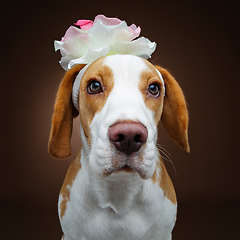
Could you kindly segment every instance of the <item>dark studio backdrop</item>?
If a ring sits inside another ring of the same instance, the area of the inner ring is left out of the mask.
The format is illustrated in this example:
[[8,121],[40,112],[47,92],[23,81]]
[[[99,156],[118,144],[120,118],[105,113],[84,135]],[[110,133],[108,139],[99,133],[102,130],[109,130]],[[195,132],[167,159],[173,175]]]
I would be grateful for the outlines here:
[[[57,212],[58,194],[68,167],[73,157],[66,160],[53,159],[48,155],[47,147],[54,101],[58,86],[65,71],[59,66],[60,54],[54,52],[53,41],[60,40],[68,27],[79,19],[93,19],[97,14],[102,13],[109,17],[118,17],[130,24],[134,23],[142,29],[141,35],[157,43],[157,48],[150,61],[167,68],[181,85],[186,97],[190,114],[189,136],[191,153],[187,154],[174,143],[160,124],[159,129],[160,142],[171,155],[171,159],[176,169],[176,174],[172,164],[166,160],[166,165],[175,187],[178,199],[178,218],[173,234],[173,240],[228,239],[237,239],[239,224],[239,205],[240,201],[239,180],[240,161],[239,156],[239,91],[240,87],[239,70],[239,24],[238,1],[189,1],[160,0],[156,1],[11,1],[5,2],[1,13],[1,135],[0,172],[1,216],[1,239],[36,239],[60,239],[61,233]],[[74,123],[74,131],[72,140],[73,156],[77,152],[80,142],[77,119]]]

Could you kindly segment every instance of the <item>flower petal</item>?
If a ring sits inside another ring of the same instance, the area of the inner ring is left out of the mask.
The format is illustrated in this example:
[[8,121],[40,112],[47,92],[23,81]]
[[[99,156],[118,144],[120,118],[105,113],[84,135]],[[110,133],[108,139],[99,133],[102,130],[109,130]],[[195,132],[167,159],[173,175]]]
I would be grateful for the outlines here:
[[66,56],[61,58],[61,60],[59,62],[63,69],[66,71],[70,70],[70,68],[68,68],[69,62],[74,59],[76,58],[76,56],[68,55]]
[[87,53],[89,46],[85,41],[80,38],[76,37],[75,37],[63,42],[55,41],[55,50],[59,50],[59,49],[63,51],[65,55],[69,55],[69,54],[77,57],[82,56],[83,56]]
[[118,25],[113,26],[109,26],[103,25],[103,23],[99,20],[97,20],[94,24],[92,28],[88,31],[89,39],[90,43],[91,42],[93,50],[94,49],[99,49],[105,46],[108,46],[120,41],[129,42],[130,42],[133,35],[133,34],[129,32],[126,22],[122,22]]
[[81,29],[84,30],[89,30],[93,25],[93,21],[89,20],[78,20],[76,24],[75,22],[75,25],[80,26]]
[[125,54],[129,54],[141,57],[146,59],[150,58],[152,53],[155,51],[156,47],[156,43],[149,40],[146,38],[142,37],[138,39],[131,42],[118,42],[112,46],[111,51],[110,53]]
[[78,64],[86,64],[91,63],[98,59],[99,58],[104,57],[102,56],[107,56],[110,51],[110,47],[108,46],[103,48],[95,50],[89,48],[87,54],[82,57],[71,60],[68,65],[68,69],[70,69],[74,66]]
[[133,24],[129,27],[129,31],[134,34],[133,35],[133,36],[131,40],[132,40],[140,35],[141,29],[142,28],[138,27],[134,24]]
[[100,20],[104,25],[109,26],[119,25],[122,21],[117,18],[108,18],[103,15],[97,15],[94,20],[94,23],[98,21],[96,20]]
[[64,36],[61,41],[66,41],[70,39],[75,37],[79,37],[83,39],[83,40],[87,40],[88,39],[88,35],[87,32],[76,27],[72,26],[70,26],[67,30]]

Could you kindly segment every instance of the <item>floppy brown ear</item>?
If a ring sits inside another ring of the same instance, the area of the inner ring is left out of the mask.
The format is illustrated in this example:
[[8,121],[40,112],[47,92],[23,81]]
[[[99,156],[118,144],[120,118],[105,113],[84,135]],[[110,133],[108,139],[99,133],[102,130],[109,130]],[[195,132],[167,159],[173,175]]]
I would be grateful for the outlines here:
[[58,158],[66,158],[71,156],[71,144],[70,142],[72,133],[73,119],[78,116],[78,112],[73,105],[72,100],[72,89],[75,78],[81,69],[86,65],[81,64],[74,67],[66,73],[62,81],[58,90],[55,102],[54,111],[52,119],[52,125],[49,142],[48,146],[49,152],[53,157]]
[[190,149],[188,141],[188,112],[185,99],[182,91],[176,80],[174,78],[167,70],[159,66],[155,66],[161,74],[163,78],[165,85],[165,94],[163,107],[163,111],[161,119],[164,126],[167,131],[172,139],[182,148],[188,152],[190,152]]

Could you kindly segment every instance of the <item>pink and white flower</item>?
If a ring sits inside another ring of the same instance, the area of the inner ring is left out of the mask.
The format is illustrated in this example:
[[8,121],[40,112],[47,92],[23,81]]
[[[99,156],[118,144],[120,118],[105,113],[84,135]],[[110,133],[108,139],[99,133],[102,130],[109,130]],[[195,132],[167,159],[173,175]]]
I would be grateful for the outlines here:
[[62,57],[60,61],[61,66],[67,71],[77,64],[89,64],[101,57],[114,54],[127,54],[139,56],[148,59],[155,50],[157,43],[149,41],[147,38],[142,37],[135,40],[132,40],[139,36],[141,29],[134,24],[128,27],[125,21],[122,21],[116,18],[108,18],[103,15],[97,15],[93,23],[91,20],[78,20],[75,24],[76,26],[80,26],[80,28],[73,26],[69,27],[61,41],[54,41],[55,51],[60,50]]

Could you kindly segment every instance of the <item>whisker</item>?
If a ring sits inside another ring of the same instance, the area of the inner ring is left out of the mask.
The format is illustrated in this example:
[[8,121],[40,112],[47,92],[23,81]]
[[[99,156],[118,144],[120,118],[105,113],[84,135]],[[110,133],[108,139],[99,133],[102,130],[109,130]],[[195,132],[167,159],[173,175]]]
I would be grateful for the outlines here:
[[170,157],[170,153],[162,146],[163,145],[157,144],[157,147],[163,160],[167,161],[171,163],[174,169],[175,174],[175,178],[177,177],[177,173],[176,168]]
[[171,154],[168,152],[170,151],[167,151],[163,146],[165,145],[157,144],[157,148],[158,147],[164,151],[165,151],[165,155],[166,153],[170,158]]
[[164,154],[164,155],[170,162],[171,158],[170,160],[170,154],[165,148],[160,145],[157,145],[157,147],[162,154]]
[[154,63],[158,58],[157,56],[152,62],[153,65]]
[[85,146],[83,149],[83,151],[87,151],[87,150],[91,149],[91,146]]

